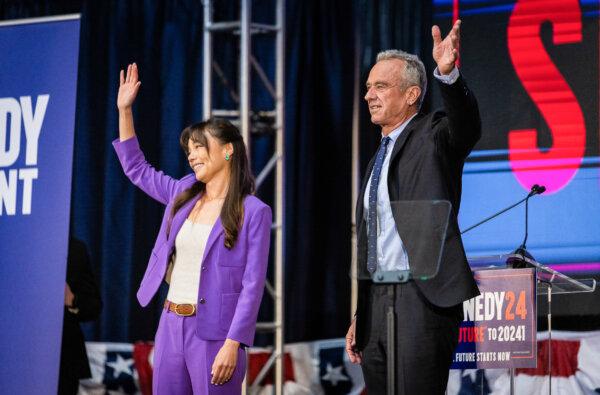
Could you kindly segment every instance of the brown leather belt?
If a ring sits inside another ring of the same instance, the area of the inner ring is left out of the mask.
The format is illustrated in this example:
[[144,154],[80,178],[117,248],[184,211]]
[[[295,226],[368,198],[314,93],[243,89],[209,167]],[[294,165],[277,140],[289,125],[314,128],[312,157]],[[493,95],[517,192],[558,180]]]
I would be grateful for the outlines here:
[[165,309],[178,315],[186,317],[193,316],[196,314],[196,304],[178,304],[165,300],[164,307]]

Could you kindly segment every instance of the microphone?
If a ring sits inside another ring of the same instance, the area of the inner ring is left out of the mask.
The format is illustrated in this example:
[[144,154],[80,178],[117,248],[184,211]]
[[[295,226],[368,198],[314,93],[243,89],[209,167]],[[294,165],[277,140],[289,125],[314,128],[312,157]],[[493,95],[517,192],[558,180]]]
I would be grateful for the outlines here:
[[529,197],[539,194],[541,194],[545,192],[546,191],[546,187],[544,186],[539,186],[538,184],[534,184],[531,188],[529,195]]

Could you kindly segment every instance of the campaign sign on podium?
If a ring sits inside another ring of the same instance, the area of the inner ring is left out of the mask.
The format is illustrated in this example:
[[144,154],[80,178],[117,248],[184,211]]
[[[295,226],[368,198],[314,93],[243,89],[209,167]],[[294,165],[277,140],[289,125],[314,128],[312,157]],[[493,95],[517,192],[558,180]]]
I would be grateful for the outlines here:
[[519,269],[478,270],[474,272],[474,277],[482,294],[463,303],[464,318],[459,331],[459,343],[454,355],[452,369],[523,368],[536,367],[537,342],[536,337],[536,274],[533,268]]

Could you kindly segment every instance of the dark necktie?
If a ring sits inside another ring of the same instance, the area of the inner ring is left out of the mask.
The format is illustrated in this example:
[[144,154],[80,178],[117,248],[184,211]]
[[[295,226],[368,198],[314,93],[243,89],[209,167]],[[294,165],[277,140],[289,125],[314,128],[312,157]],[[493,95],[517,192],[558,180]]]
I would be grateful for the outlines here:
[[384,137],[381,142],[380,146],[378,150],[374,166],[372,172],[369,194],[368,215],[368,225],[367,229],[368,241],[368,251],[367,268],[370,273],[375,273],[377,266],[377,233],[378,229],[377,224],[377,205],[378,189],[382,168],[386,154],[388,144],[392,140],[388,137]]

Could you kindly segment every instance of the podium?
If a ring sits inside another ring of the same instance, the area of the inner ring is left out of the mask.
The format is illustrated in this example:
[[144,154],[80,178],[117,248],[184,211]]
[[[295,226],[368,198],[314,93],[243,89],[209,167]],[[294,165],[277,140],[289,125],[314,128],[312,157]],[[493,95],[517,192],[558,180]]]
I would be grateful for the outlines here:
[[[531,290],[534,296],[543,297],[547,300],[548,308],[547,318],[548,322],[548,341],[551,346],[552,338],[552,294],[568,294],[594,292],[596,285],[596,279],[575,279],[557,271],[538,262],[530,256],[514,253],[501,255],[469,258],[469,263],[476,277],[479,271],[495,271],[510,272],[517,274],[527,271],[533,271],[534,277],[531,286],[536,288]],[[510,369],[510,393],[514,395],[514,361],[508,360],[504,366],[494,366],[494,368],[502,367]],[[550,345],[548,356],[549,395],[552,391],[551,371],[552,363],[552,349]],[[537,303],[534,303],[535,317],[537,317]],[[532,323],[537,326],[537,319]]]
[[[394,265],[398,262],[390,262],[380,258],[383,253],[378,246],[368,246],[364,252],[364,261],[368,262],[369,247],[377,251],[377,265],[371,268],[367,265],[357,265],[357,272],[351,276],[356,280],[391,285],[405,283],[413,279],[424,281],[430,280],[437,275],[444,246],[452,207],[450,201],[440,200],[422,201],[391,201],[390,206],[395,228],[402,242],[403,249],[408,262],[408,268],[399,268]],[[394,306],[390,306],[386,313],[387,341],[387,394],[396,395],[396,317]],[[376,226],[378,237],[384,237],[381,232],[382,227],[389,229],[390,224],[381,222],[390,220],[378,218],[374,225],[371,221],[371,226]],[[362,228],[358,230],[368,236],[368,218],[366,223],[361,224]]]

